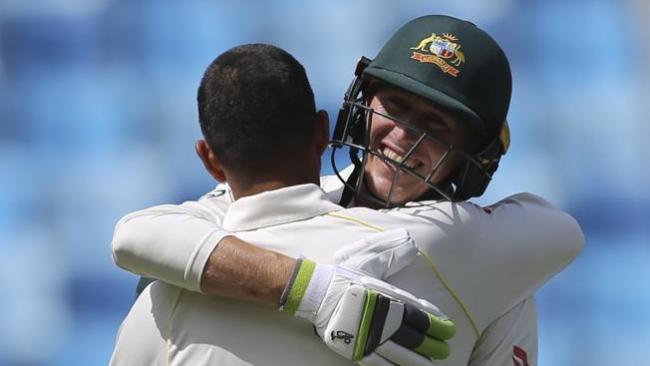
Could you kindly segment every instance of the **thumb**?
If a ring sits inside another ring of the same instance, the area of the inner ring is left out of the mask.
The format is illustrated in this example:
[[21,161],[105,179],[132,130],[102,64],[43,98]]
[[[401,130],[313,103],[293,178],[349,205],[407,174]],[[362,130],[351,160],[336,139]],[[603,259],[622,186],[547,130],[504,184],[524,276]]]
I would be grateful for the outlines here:
[[373,277],[381,279],[388,277],[398,272],[412,262],[418,253],[418,250],[413,240],[405,229],[395,229],[370,235],[343,248],[335,253],[335,263],[341,266],[363,272]]

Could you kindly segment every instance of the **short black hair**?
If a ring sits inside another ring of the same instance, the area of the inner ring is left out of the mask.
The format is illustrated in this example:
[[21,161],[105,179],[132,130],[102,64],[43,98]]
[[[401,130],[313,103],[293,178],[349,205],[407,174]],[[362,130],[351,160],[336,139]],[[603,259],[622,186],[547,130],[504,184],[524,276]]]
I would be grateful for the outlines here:
[[303,67],[292,55],[277,47],[265,44],[249,44],[232,48],[219,56],[208,66],[200,83],[197,97],[199,117],[202,132],[209,146],[217,155],[224,166],[239,172],[270,171],[274,164],[281,163],[284,158],[297,154],[311,142],[315,127],[313,122],[316,113],[314,95]]

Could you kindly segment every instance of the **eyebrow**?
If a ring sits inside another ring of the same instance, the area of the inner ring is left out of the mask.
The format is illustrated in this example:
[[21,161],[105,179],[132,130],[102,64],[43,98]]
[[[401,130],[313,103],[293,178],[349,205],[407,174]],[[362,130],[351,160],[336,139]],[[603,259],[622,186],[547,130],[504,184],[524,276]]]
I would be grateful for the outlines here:
[[398,94],[392,94],[387,96],[387,100],[392,103],[397,105],[400,107],[405,108],[408,103],[406,98]]
[[[435,106],[432,108],[427,105],[427,106],[421,115],[428,121],[443,123],[447,128],[451,128],[454,123],[456,123],[453,114],[450,113],[439,107]],[[385,97],[390,103],[394,104],[399,108],[406,109],[409,100],[408,96],[401,94],[401,90],[396,88],[389,88],[385,89]],[[424,99],[427,104],[431,102],[420,96],[416,96]]]

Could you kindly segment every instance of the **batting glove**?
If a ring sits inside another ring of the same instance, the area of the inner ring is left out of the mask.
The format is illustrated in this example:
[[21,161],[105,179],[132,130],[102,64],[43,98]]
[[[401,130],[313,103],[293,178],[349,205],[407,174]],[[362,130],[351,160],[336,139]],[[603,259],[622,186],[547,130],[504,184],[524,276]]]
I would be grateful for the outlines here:
[[305,319],[313,323],[317,332],[329,348],[346,358],[367,366],[401,365],[408,366],[432,365],[432,359],[445,359],[450,351],[446,341],[452,337],[456,326],[434,305],[392,285],[378,279],[387,277],[398,272],[413,261],[418,252],[416,246],[406,230],[400,229],[372,235],[336,253],[338,265],[319,265],[307,259],[300,259],[281,301],[281,310]]

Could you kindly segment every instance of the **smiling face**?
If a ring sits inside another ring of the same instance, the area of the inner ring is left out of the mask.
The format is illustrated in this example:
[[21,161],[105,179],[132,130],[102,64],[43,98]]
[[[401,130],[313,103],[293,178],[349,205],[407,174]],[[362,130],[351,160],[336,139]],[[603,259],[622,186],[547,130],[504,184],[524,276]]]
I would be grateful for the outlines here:
[[[377,197],[387,201],[392,186],[395,173],[400,172],[390,199],[391,204],[396,205],[415,200],[431,189],[423,180],[415,176],[399,170],[397,164],[381,157],[386,157],[404,165],[423,177],[430,177],[429,182],[435,184],[440,183],[452,173],[464,159],[459,150],[472,151],[470,130],[448,112],[444,111],[425,98],[392,87],[380,87],[370,98],[369,106],[377,113],[371,113],[370,149],[377,153],[369,155],[365,169],[365,175],[368,189]],[[428,136],[413,149],[425,132]],[[382,115],[387,115],[400,120],[399,122]],[[441,163],[441,158],[446,154],[448,155]],[[412,150],[405,162],[404,157]]]

